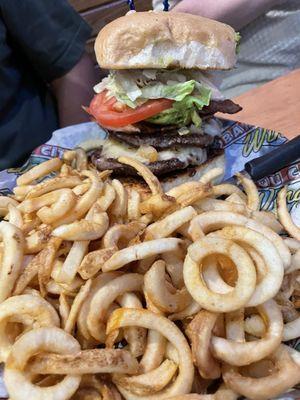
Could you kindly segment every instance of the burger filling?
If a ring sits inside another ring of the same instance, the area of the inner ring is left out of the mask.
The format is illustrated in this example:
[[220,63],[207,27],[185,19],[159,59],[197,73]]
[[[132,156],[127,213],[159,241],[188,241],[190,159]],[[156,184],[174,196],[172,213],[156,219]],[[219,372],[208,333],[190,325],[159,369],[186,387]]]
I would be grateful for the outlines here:
[[104,128],[109,132],[111,140],[104,143],[92,157],[92,162],[100,169],[107,169],[108,165],[119,173],[130,174],[128,170],[124,171],[121,164],[117,163],[117,158],[122,155],[129,154],[149,166],[157,176],[162,174],[202,164],[207,158],[207,149],[211,146],[216,130],[216,123],[209,118],[217,112],[234,113],[240,111],[241,107],[229,100],[224,98],[217,87],[215,80],[208,73],[192,70],[121,70],[113,71],[94,88],[96,94],[90,105],[86,110]]

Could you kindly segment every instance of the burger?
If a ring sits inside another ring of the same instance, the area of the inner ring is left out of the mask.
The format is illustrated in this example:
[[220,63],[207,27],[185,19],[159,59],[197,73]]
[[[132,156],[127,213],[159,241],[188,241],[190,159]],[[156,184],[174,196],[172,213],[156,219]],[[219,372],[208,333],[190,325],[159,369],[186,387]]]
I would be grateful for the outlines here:
[[198,179],[204,169],[223,163],[223,158],[213,145],[215,138],[220,132],[219,124],[212,118],[217,111],[232,114],[240,111],[241,107],[223,96],[218,89],[215,70],[230,70],[235,65],[238,34],[228,25],[202,17],[183,13],[149,11],[151,12],[134,12],[115,20],[104,27],[99,33],[95,42],[95,52],[97,61],[101,68],[109,70],[109,74],[94,88],[96,94],[86,110],[108,134],[107,138],[97,143],[97,149],[90,153],[91,161],[99,170],[113,170],[114,175],[129,179],[137,179],[136,170],[117,161],[120,156],[130,156],[143,163],[157,176],[167,189],[187,179]]

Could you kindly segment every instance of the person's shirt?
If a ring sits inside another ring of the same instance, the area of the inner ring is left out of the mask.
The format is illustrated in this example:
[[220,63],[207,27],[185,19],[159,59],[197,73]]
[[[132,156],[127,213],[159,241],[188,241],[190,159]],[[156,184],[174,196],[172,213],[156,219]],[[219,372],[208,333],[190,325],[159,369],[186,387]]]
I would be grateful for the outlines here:
[[58,128],[58,117],[54,99],[49,88],[50,82],[64,75],[74,67],[80,59],[84,51],[86,40],[90,37],[91,29],[69,4],[66,0],[0,0],[0,170],[21,164],[34,148],[48,140],[54,130]]
[[[235,69],[227,72],[223,71],[219,74],[223,81],[221,85],[222,92],[228,97],[236,96],[259,85],[263,84],[295,69],[300,67],[300,0],[282,0],[279,4],[244,27],[240,32],[242,37],[238,57],[238,62]],[[162,9],[162,0],[153,0],[153,5],[155,9]],[[169,0],[172,9],[180,0]]]

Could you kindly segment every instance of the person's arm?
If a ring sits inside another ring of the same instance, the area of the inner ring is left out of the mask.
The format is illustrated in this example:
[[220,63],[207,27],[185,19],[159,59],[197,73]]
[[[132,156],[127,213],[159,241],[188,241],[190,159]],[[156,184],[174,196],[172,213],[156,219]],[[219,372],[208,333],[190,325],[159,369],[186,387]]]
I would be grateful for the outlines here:
[[93,95],[93,87],[97,82],[96,70],[90,57],[88,54],[84,53],[84,54],[76,65],[66,74],[59,78],[52,81],[51,86],[57,101],[60,127],[62,127],[88,121],[91,119],[86,112],[82,109],[82,105],[89,105],[90,102]]
[[50,86],[56,98],[61,126],[78,123],[88,119],[83,112],[81,106],[88,105],[93,95],[92,88],[96,82],[95,71],[92,61],[85,53],[86,41],[91,37],[92,29],[70,5],[67,0],[1,0],[1,12],[11,39],[18,53],[36,76]]
[[229,24],[237,30],[245,26],[259,16],[267,11],[279,1],[277,0],[220,0],[216,1],[204,0],[182,0],[178,5],[173,8],[173,11],[196,14],[223,22]]

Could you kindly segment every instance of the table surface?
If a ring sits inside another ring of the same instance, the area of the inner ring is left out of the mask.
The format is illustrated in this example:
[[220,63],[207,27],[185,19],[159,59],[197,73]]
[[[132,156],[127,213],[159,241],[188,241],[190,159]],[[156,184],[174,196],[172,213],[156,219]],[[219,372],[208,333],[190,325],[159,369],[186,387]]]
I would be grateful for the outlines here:
[[272,129],[283,134],[290,139],[300,134],[300,68],[290,73],[259,87],[249,91],[232,99],[243,107],[242,111],[231,116],[226,115],[222,115],[224,118],[231,119],[265,128]]

